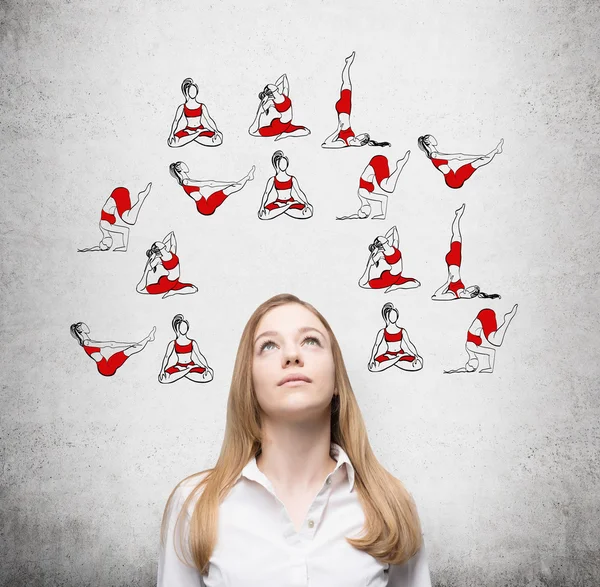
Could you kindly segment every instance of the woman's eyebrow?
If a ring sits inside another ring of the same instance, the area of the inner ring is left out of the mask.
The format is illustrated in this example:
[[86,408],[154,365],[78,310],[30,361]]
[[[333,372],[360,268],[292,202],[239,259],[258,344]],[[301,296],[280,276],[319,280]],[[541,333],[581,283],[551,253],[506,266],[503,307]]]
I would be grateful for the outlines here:
[[[280,334],[276,331],[265,331],[258,335],[255,340],[255,344],[261,337],[268,336],[277,336]],[[298,329],[298,332],[302,333],[308,331],[314,330],[320,334],[325,338],[325,335],[318,329],[314,327],[302,327]]]

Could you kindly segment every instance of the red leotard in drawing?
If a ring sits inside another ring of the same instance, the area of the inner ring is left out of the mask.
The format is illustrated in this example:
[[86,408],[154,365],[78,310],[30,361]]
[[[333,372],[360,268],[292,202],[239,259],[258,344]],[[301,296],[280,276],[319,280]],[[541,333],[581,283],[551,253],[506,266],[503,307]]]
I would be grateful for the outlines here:
[[[112,198],[116,206],[118,214],[122,217],[123,213],[131,210],[131,204],[130,193],[128,189],[123,187],[118,187],[114,189],[109,198]],[[107,212],[103,209],[101,212],[101,220],[105,220],[112,225],[116,223],[116,216]]]
[[[476,170],[469,162],[468,164],[461,166],[456,172],[450,169],[450,171],[444,174],[445,181],[448,186],[454,189],[462,187],[464,183]],[[435,167],[439,169],[440,165],[448,165],[448,160],[430,158]]]
[[[114,375],[118,368],[124,364],[129,357],[122,352],[124,351],[118,351],[111,356],[108,360],[102,356],[101,360],[96,362],[98,372],[104,376],[110,376]],[[84,341],[83,347],[85,352],[91,357],[92,353],[101,352],[99,347],[88,346]]]
[[[335,107],[337,113],[340,114],[344,113],[350,115],[351,109],[351,90],[346,89],[341,90],[339,101],[336,102]],[[348,139],[355,136],[355,135],[350,125],[347,129],[339,131],[338,136],[341,139],[348,145]]]
[[[283,123],[280,118],[274,118],[269,125],[259,128],[258,131],[261,136],[266,137],[276,136],[283,133],[290,133],[300,129],[306,129],[302,126],[293,125],[291,121]],[[285,94],[283,102],[279,103],[274,102],[274,107],[279,113],[283,113],[287,111],[291,108],[291,99],[287,96]]]
[[[162,275],[156,284],[148,284],[146,287],[146,291],[150,294],[158,294],[165,293],[172,290],[179,290],[188,287],[193,287],[193,284],[180,282],[178,278],[171,280],[167,276]],[[179,259],[175,253],[172,253],[172,258],[168,260],[161,259],[161,262],[164,268],[170,271],[176,268],[179,264]]]
[[[415,360],[414,356],[407,353],[401,349],[397,351],[391,351],[389,350],[379,356],[375,357],[375,361],[379,363],[384,361],[389,360],[401,354],[399,361],[406,361],[411,362]],[[387,342],[400,342],[403,338],[402,329],[397,333],[389,333],[384,327],[384,337]]]
[[[450,249],[445,258],[446,263],[449,268],[452,264],[460,267],[461,263],[461,255],[462,245],[461,241],[452,241]],[[464,284],[461,279],[451,282],[448,286],[448,290],[453,292],[456,298],[458,298],[458,290],[465,288]]]
[[[212,215],[215,211],[225,200],[227,196],[222,189],[214,192],[207,198],[203,196],[198,200],[196,202],[197,211],[203,215]],[[184,191],[189,195],[195,192],[199,192],[201,187],[197,186],[182,184]]]
[[[165,371],[170,374],[178,372],[189,366],[196,365],[193,361],[187,363],[183,363],[179,361],[172,366],[167,368]],[[191,353],[193,346],[193,341],[186,345],[179,345],[175,340],[175,351],[178,355],[182,354]],[[206,369],[197,365],[191,369],[190,372],[199,373],[203,373]]]
[[[497,330],[497,324],[495,311],[489,308],[485,308],[480,310],[476,317],[481,323],[483,332],[486,337]],[[469,330],[467,333],[467,342],[472,342],[479,347],[483,342],[481,337],[474,334]]]
[[[379,277],[370,279],[368,283],[371,288],[382,288],[387,287],[393,284],[396,284],[400,285],[404,283],[417,281],[413,278],[408,278],[401,275],[401,273],[396,275],[391,273],[390,269],[385,269]],[[401,253],[398,248],[391,246],[394,250],[391,255],[384,255],[384,258],[389,265],[392,266],[398,262],[401,258]]]
[[[278,194],[277,199],[270,203],[265,206],[266,209],[271,210],[280,208],[281,206],[293,201],[294,200],[290,193],[290,198],[286,200],[279,198],[279,192],[283,190],[287,190],[292,188],[292,184],[293,176],[290,176],[290,179],[286,181],[280,181],[274,176],[274,186]],[[290,205],[288,209],[295,209],[302,210],[305,208],[305,204],[300,202],[295,203]]]
[[[376,181],[380,185],[382,180],[389,178],[390,174],[388,161],[386,157],[382,155],[376,155],[370,160],[369,164],[373,169]],[[369,192],[373,192],[375,188],[373,183],[365,180],[361,177],[359,181],[359,188],[364,188]]]
[[[199,136],[204,136],[211,137],[215,135],[214,131],[202,129],[206,128],[200,125],[196,127],[187,126],[183,129],[175,133],[175,136],[181,138],[189,135],[198,130],[203,130]],[[186,118],[191,118],[200,117],[202,114],[202,105],[194,109],[188,108],[185,103],[183,110]]]

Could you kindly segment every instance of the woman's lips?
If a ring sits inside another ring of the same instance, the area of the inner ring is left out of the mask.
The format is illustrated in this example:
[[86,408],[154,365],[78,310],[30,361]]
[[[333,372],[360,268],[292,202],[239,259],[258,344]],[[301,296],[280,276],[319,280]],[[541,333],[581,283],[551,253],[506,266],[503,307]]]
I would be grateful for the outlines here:
[[307,383],[311,382],[310,378],[303,375],[297,374],[293,374],[295,375],[290,375],[283,378],[278,384],[279,386],[284,385],[290,385]]

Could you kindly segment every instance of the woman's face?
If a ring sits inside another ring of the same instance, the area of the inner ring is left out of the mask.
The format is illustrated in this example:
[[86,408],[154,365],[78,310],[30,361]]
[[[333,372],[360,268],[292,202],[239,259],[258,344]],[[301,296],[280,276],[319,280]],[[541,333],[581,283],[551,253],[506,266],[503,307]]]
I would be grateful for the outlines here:
[[184,320],[182,320],[179,324],[178,329],[180,334],[184,335],[188,332],[189,328],[189,327],[188,323]]
[[391,309],[388,314],[388,318],[389,322],[394,323],[398,320],[398,313],[396,309]]
[[189,86],[187,92],[189,97],[193,99],[197,96],[198,92],[198,89],[196,85],[193,84]]
[[[274,308],[265,314],[257,326],[253,345],[252,378],[257,400],[263,413],[269,418],[301,421],[321,416],[331,403],[334,390],[335,370],[330,339],[324,326],[312,312],[299,304],[291,303]],[[308,380],[284,381],[288,376],[302,376]]]
[[285,171],[288,167],[288,162],[287,158],[283,157],[281,157],[278,162],[278,166],[281,171]]

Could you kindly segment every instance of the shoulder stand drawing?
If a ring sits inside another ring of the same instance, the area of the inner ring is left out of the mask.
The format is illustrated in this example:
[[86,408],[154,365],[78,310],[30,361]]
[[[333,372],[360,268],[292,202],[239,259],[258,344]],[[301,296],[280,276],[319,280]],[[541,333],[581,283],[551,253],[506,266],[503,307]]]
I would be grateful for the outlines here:
[[82,322],[77,322],[70,326],[71,335],[75,338],[88,356],[95,361],[99,373],[104,376],[113,376],[120,367],[126,362],[128,358],[144,349],[148,343],[155,339],[156,327],[153,327],[150,333],[139,342],[123,342],[92,340],[89,335],[90,331],[88,325]]
[[252,166],[249,172],[243,177],[236,181],[224,181],[191,179],[189,176],[189,168],[182,160],[174,163],[170,164],[169,169],[170,173],[176,180],[190,198],[195,201],[197,211],[204,216],[212,215],[219,206],[226,200],[228,196],[239,191],[245,186],[247,182],[254,179],[255,166]]
[[[472,155],[460,153],[442,153],[437,150],[437,140],[432,135],[428,134],[418,137],[418,146],[423,151],[433,164],[444,176],[445,182],[448,187],[455,189],[461,188],[467,179],[471,177],[477,169],[490,163],[496,155],[502,153],[503,138],[493,150],[486,154],[480,155]],[[461,163],[467,161],[467,163]]]
[[198,87],[192,78],[185,78],[182,83],[181,88],[184,98],[184,102],[178,106],[167,141],[168,145],[175,148],[186,145],[192,142],[204,146],[213,147],[221,145],[223,141],[223,135],[218,129],[216,123],[211,117],[207,107],[198,100]]
[[462,237],[460,227],[460,221],[465,209],[465,203],[461,207],[455,211],[455,217],[452,224],[452,235],[450,245],[450,249],[445,258],[447,269],[447,278],[445,283],[437,289],[430,298],[435,301],[449,301],[459,299],[471,299],[475,297],[497,299],[502,297],[498,294],[488,294],[481,291],[478,285],[465,286],[461,278],[462,246]]
[[416,279],[402,275],[403,266],[402,255],[399,249],[399,239],[397,227],[393,226],[384,236],[377,236],[369,246],[370,253],[365,270],[358,283],[361,288],[368,289],[385,289],[385,293],[400,289],[413,289],[418,287],[422,284]]
[[169,342],[162,362],[158,379],[160,383],[167,384],[186,378],[197,383],[206,383],[213,380],[214,372],[201,352],[196,341],[188,337],[189,323],[182,314],[176,314],[172,321],[172,327],[175,333],[175,339]]
[[258,218],[262,220],[268,220],[278,217],[283,214],[296,219],[307,219],[313,216],[313,206],[309,203],[306,195],[302,190],[296,177],[288,174],[289,158],[280,150],[273,152],[271,161],[276,174],[268,179],[258,212]]
[[178,294],[192,294],[197,292],[198,288],[194,284],[180,282],[180,265],[177,253],[177,245],[174,233],[170,232],[162,241],[155,242],[146,252],[147,259],[142,277],[136,287],[137,293],[155,295],[162,294],[163,299]]
[[[359,219],[386,219],[388,202],[388,195],[393,193],[395,189],[402,170],[408,161],[411,151],[407,151],[403,157],[396,162],[395,170],[390,174],[389,163],[387,157],[383,155],[376,155],[372,157],[360,176],[357,194],[360,204],[359,209],[354,213],[346,216],[336,217],[336,220]],[[371,216],[373,202],[378,202],[381,208],[381,212]]]
[[385,370],[393,366],[405,371],[417,371],[423,369],[423,359],[419,354],[414,344],[409,337],[407,331],[397,323],[399,315],[398,311],[391,302],[387,302],[382,308],[382,315],[384,322],[384,327],[377,333],[368,365],[369,371],[378,372]]
[[340,91],[340,97],[335,105],[338,121],[337,129],[325,139],[321,146],[324,148],[336,149],[349,147],[376,146],[384,147],[392,145],[388,142],[379,142],[372,140],[368,133],[355,134],[351,127],[351,122],[350,118],[351,112],[352,86],[350,78],[350,69],[355,57],[355,51],[346,58],[344,67],[342,71],[342,83]]
[[[501,347],[508,327],[517,312],[518,304],[515,304],[510,312],[506,313],[502,324],[498,327],[496,312],[488,307],[480,310],[468,329],[465,347],[468,359],[464,367],[444,371],[445,374],[462,373],[493,373],[495,363],[496,347]],[[483,365],[479,370],[481,357],[487,357],[487,365]]]
[[277,140],[288,137],[299,137],[309,135],[310,131],[304,126],[299,126],[292,123],[293,116],[291,99],[289,97],[289,84],[287,75],[283,74],[274,84],[267,84],[258,95],[260,102],[253,122],[248,131],[250,135],[258,137],[273,137]]
[[[153,183],[149,182],[145,189],[133,197],[128,189],[124,187],[115,188],[102,207],[99,225],[102,237],[98,245],[87,248],[78,249],[78,252],[107,251],[111,250],[115,252],[126,252],[128,248],[130,230],[129,226],[133,226],[136,222],[142,206],[151,189]],[[120,235],[123,243],[113,249],[114,235]]]

